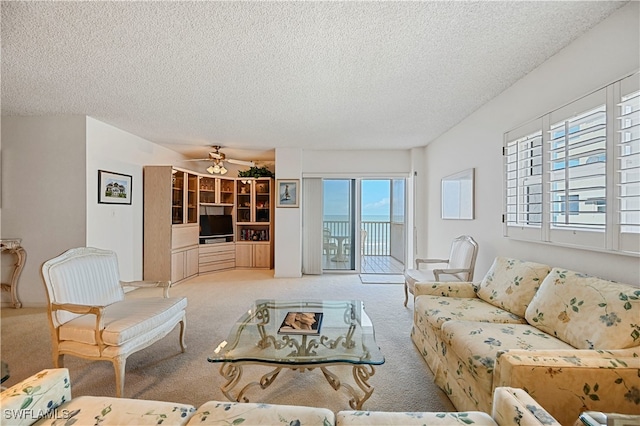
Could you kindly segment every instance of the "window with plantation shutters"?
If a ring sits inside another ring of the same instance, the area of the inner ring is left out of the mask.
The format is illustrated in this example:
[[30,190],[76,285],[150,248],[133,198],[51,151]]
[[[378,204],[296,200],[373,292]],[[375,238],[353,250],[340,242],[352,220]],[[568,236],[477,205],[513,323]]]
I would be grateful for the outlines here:
[[584,229],[604,231],[606,223],[606,160],[607,154],[606,139],[606,105],[600,105],[594,108],[562,121],[551,124],[549,144],[549,165],[550,225],[552,229]]
[[504,194],[505,209],[503,217],[505,236],[532,241],[538,241],[587,249],[640,254],[640,73],[632,75],[608,85],[505,134],[503,152],[505,169]]
[[542,132],[538,131],[514,140],[508,141],[506,145],[505,154],[506,182],[506,226],[531,227],[539,228],[542,223]]

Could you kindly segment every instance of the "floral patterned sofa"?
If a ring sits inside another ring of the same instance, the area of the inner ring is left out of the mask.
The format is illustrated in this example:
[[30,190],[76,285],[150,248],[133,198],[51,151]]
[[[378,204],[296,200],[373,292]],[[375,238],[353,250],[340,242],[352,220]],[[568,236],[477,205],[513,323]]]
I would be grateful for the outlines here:
[[491,412],[493,390],[498,387],[522,388],[562,424],[573,424],[581,412],[589,410],[640,415],[640,288],[537,263],[498,257],[480,284],[447,282],[420,284],[416,287],[412,339],[434,374],[436,384],[445,391],[457,409]]
[[296,426],[309,425],[313,426],[382,425],[439,425],[462,424],[502,426],[514,424],[537,426],[543,425],[560,426],[557,422],[522,389],[498,388],[495,395],[493,416],[480,412],[445,413],[421,412],[416,413],[360,411],[341,411],[336,414],[326,409],[313,407],[248,403],[236,403],[209,401],[198,408],[185,404],[170,402],[104,397],[83,396],[72,398],[68,370],[63,368],[42,371],[2,392],[0,396],[2,425],[98,425],[102,426],[131,424],[136,426],[149,425],[241,425],[246,426],[283,425]]

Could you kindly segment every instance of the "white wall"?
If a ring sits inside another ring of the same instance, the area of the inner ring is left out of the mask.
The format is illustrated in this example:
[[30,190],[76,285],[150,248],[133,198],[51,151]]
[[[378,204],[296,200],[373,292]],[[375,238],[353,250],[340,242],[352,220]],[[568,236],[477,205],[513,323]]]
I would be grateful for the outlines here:
[[411,150],[305,150],[302,153],[302,174],[306,177],[391,177],[400,176],[405,177],[409,176],[411,165]]
[[[42,263],[71,247],[85,245],[86,227],[85,116],[66,116],[62,117],[2,117],[2,211],[1,232],[3,238],[22,237],[22,244],[27,253],[26,264],[19,281],[18,294],[23,306],[44,305],[46,297],[40,271]],[[5,253],[2,257],[3,262],[13,262]]]
[[[47,302],[40,271],[42,263],[72,247],[91,246],[114,250],[118,254],[121,278],[125,280],[142,279],[142,166],[148,164],[174,164],[183,157],[172,151],[91,118],[83,116],[56,117],[2,117],[2,238],[20,237],[27,252],[27,262],[19,282],[18,293],[24,306],[42,306]],[[104,205],[97,202],[97,169],[133,175],[132,205]]]
[[[87,117],[86,178],[87,220],[86,245],[115,251],[118,255],[121,279],[127,281],[142,279],[143,251],[143,183],[142,170],[144,165],[160,164],[175,165],[182,156],[171,150],[92,118]],[[98,170],[104,170],[132,176],[132,205],[97,204]]]
[[[640,67],[639,3],[633,2],[618,11],[470,116],[441,137],[426,146],[425,175],[418,186],[426,190],[428,197],[426,211],[418,211],[418,217],[426,216],[428,225],[418,229],[418,238],[427,245],[418,244],[418,255],[434,257],[446,256],[449,242],[457,235],[470,234],[479,242],[479,253],[475,277],[483,277],[495,256],[499,255],[531,260],[567,268],[637,285],[639,280],[638,257],[572,249],[556,246],[516,241],[503,237],[501,218],[503,211],[503,169],[501,151],[504,132],[548,112],[632,72]],[[440,181],[442,177],[472,167],[476,169],[476,219],[470,221],[440,220]]]
[[[276,179],[299,179],[298,195],[300,208],[275,208],[274,267],[274,277],[302,277],[302,218],[301,193],[302,185],[301,162],[302,150],[297,148],[277,148],[275,161],[276,165]],[[275,196],[278,196],[278,191],[275,187]]]

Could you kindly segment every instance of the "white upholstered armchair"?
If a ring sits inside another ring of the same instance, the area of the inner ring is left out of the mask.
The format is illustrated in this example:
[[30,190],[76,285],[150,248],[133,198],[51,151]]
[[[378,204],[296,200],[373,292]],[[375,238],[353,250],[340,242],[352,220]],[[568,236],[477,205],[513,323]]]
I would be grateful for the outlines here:
[[[443,281],[460,281],[471,282],[473,278],[478,247],[478,245],[472,237],[465,235],[456,238],[452,243],[448,259],[416,259],[416,269],[407,269],[404,274],[405,278],[404,291],[405,295],[404,306],[407,306],[408,298],[409,293],[414,294],[415,285],[418,283]],[[424,269],[419,268],[423,264],[445,264],[446,268]]]
[[[114,365],[116,384],[116,396],[123,397],[126,358],[131,354],[149,346],[162,338],[180,324],[180,346],[183,353],[185,349],[184,337],[186,322],[187,298],[171,298],[168,294],[170,282],[150,282],[146,281],[120,282],[116,253],[94,248],[74,248],[44,263],[42,271],[49,302],[48,309],[52,339],[52,354],[55,367],[62,367],[64,354],[71,355],[86,359],[111,361]],[[123,286],[150,287],[164,287],[164,297],[125,298]]]

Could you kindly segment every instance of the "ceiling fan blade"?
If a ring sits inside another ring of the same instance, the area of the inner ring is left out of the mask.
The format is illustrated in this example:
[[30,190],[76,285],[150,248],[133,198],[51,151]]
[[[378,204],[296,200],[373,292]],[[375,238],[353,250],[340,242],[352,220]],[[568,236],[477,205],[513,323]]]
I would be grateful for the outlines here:
[[181,160],[184,162],[202,161],[210,161],[213,159],[209,158],[203,158],[199,159],[195,159]]
[[248,161],[232,159],[225,159],[224,161],[228,162],[233,164],[246,166],[253,167],[255,166],[255,163],[252,161]]
[[209,152],[210,159],[223,159],[223,155],[221,153],[217,152]]

